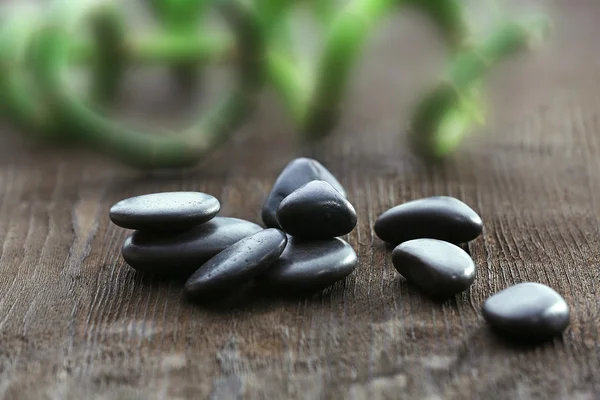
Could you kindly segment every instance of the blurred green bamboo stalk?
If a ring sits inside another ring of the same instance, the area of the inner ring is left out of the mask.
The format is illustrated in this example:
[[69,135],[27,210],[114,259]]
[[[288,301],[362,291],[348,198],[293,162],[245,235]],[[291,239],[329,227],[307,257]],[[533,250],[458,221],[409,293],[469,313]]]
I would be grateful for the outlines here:
[[[263,69],[261,51],[260,30],[254,24],[255,19],[242,8],[228,4],[224,5],[223,15],[236,21],[231,23],[240,44],[238,86],[225,96],[223,101],[200,117],[190,128],[181,132],[158,135],[133,130],[107,118],[92,109],[73,92],[65,82],[65,72],[70,52],[70,38],[83,21],[103,22],[98,25],[112,31],[108,36],[104,30],[95,30],[96,43],[112,49],[113,43],[104,42],[106,38],[114,38],[117,27],[112,21],[112,15],[116,10],[113,3],[90,0],[81,0],[80,7],[72,7],[69,0],[62,0],[55,3],[48,23],[38,29],[33,54],[37,83],[54,116],[60,120],[61,129],[68,129],[78,132],[78,139],[127,163],[141,167],[179,167],[194,164],[197,160],[232,134],[235,126],[242,122],[250,111],[257,89],[261,86]],[[108,65],[115,60],[104,60]]]
[[443,157],[454,151],[476,123],[483,123],[483,101],[481,97],[481,83],[485,76],[495,65],[509,57],[537,43],[548,34],[550,27],[549,20],[545,17],[533,17],[517,21],[507,21],[502,23],[479,45],[462,51],[454,57],[443,80],[427,94],[423,98],[417,107],[411,125],[410,138],[415,149],[421,154],[429,158],[438,158]]

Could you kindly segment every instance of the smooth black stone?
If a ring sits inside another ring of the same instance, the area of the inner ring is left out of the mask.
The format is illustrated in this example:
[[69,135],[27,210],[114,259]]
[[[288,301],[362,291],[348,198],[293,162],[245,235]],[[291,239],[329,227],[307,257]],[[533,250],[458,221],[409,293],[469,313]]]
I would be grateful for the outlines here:
[[304,241],[288,236],[288,243],[281,256],[261,279],[267,291],[289,294],[310,293],[320,291],[351,274],[358,265],[357,255],[351,246],[346,242],[338,238],[314,241]]
[[109,215],[113,223],[123,228],[136,230],[165,231],[185,230],[208,221],[215,217],[220,209],[220,203],[215,197],[201,192],[167,192],[143,195],[129,198],[116,203],[110,210]]
[[262,217],[263,221],[267,227],[281,228],[276,218],[276,213],[282,200],[290,194],[307,183],[314,180],[322,180],[332,185],[342,196],[346,197],[346,193],[343,187],[331,173],[320,163],[314,159],[306,158],[297,158],[289,163],[280,174],[266,200],[262,210]]
[[304,239],[327,239],[345,235],[349,233],[355,228],[357,221],[356,212],[352,204],[328,183],[324,181],[312,181],[293,192],[282,201],[276,215],[279,223],[284,231],[293,236]]
[[277,229],[270,228],[263,230],[243,239],[222,251],[202,265],[187,281],[184,288],[188,296],[194,297],[234,289],[260,275],[265,272],[273,263],[279,259],[287,244],[287,237],[285,233]]
[[443,298],[451,296],[468,289],[475,279],[476,275],[475,264],[469,255],[461,248],[451,243],[434,239],[415,239],[401,244],[392,251],[392,261],[395,268],[408,282],[413,284],[432,297]]
[[548,286],[538,283],[527,282],[515,285],[501,291],[488,298],[483,304],[483,316],[490,325],[495,330],[509,338],[527,341],[540,341],[549,339],[562,333],[568,325],[570,320],[569,308],[562,296]]
[[203,224],[195,226],[189,230],[169,235],[159,235],[148,232],[137,231],[127,238],[122,249],[123,258],[132,267],[142,272],[172,277],[188,277],[192,274],[204,263],[228,247],[241,240],[262,230],[260,226],[251,222],[235,218],[221,217],[216,217]]
[[479,215],[464,203],[457,199],[445,196],[437,196],[411,201],[392,208],[380,215],[375,224],[374,229],[378,237],[387,243],[398,244],[412,239],[429,238],[442,240],[457,244],[467,242],[476,238],[482,233],[483,223]]

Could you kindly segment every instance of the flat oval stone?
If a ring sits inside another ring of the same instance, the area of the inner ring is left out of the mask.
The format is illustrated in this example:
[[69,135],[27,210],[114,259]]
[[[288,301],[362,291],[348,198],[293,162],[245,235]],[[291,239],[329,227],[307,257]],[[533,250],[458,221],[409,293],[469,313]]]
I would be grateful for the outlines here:
[[411,201],[394,207],[380,215],[375,224],[374,229],[378,237],[384,241],[393,244],[398,244],[409,240],[421,238],[429,238],[442,240],[457,244],[467,242],[476,238],[482,233],[483,227],[482,221],[478,214],[464,203],[457,199],[445,196],[437,196]]
[[531,341],[547,340],[562,333],[568,325],[570,320],[569,307],[563,298],[555,291],[549,287],[539,283],[528,282],[515,285],[501,291],[488,298],[483,305],[483,316],[493,329],[510,338]]
[[356,212],[351,203],[328,183],[324,181],[311,181],[286,197],[281,203],[276,215],[279,223],[284,231],[295,237],[305,239],[327,239],[345,235],[352,231],[355,227],[357,222]]
[[220,202],[211,195],[199,192],[164,192],[144,195],[133,197],[120,201],[110,208],[109,216],[113,223],[123,228],[136,230],[163,231],[185,230],[208,221],[217,215],[220,209]]
[[420,288],[424,292],[433,297],[443,298],[454,295],[469,288],[474,281],[476,276],[475,264],[469,255],[459,247],[451,243],[434,239],[416,239],[402,243],[393,250],[392,257],[393,264],[397,271],[409,282]]
[[266,200],[262,210],[262,217],[263,221],[267,227],[281,228],[276,218],[276,213],[282,200],[290,194],[307,183],[314,180],[322,180],[332,185],[342,196],[346,197],[346,193],[343,187],[331,173],[320,163],[314,159],[306,158],[297,158],[289,163],[280,174]]
[[277,229],[270,228],[258,232],[237,242],[216,255],[199,268],[187,281],[184,288],[189,297],[200,296],[230,290],[264,273],[273,263],[279,259],[287,244],[287,237],[285,233]]
[[288,236],[288,243],[281,256],[261,279],[268,289],[274,291],[282,293],[308,293],[322,290],[347,276],[354,271],[358,264],[358,259],[354,250],[347,242],[338,238],[314,241],[304,241]]
[[137,231],[127,238],[122,249],[123,258],[132,267],[142,272],[172,277],[188,277],[209,259],[240,240],[262,230],[260,226],[251,222],[235,218],[221,217],[216,217],[203,224],[195,226],[189,230],[169,235],[157,235],[149,232]]

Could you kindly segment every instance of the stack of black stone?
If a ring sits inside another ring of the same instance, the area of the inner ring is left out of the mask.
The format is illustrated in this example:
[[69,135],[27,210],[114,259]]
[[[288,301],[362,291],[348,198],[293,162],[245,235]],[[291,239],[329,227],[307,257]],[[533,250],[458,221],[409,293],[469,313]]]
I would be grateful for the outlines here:
[[[375,223],[374,230],[380,239],[395,246],[392,255],[392,262],[395,268],[407,281],[420,289],[423,293],[436,298],[446,298],[466,290],[474,283],[476,276],[476,266],[469,254],[458,246],[477,238],[483,232],[483,223],[478,214],[467,205],[459,200],[451,197],[441,196],[410,201],[392,208],[381,215]],[[483,305],[483,315],[492,328],[509,338],[530,341],[546,340],[562,333],[569,323],[569,308],[564,299],[550,287],[537,283],[527,282],[512,286],[488,298]]]
[[[254,284],[268,292],[303,295],[320,291],[347,277],[358,265],[357,255],[351,246],[339,237],[349,234],[357,225],[357,215],[340,183],[323,165],[313,159],[298,158],[287,165],[277,179],[263,207],[262,216],[266,229],[254,223],[235,218],[217,216],[220,210],[220,202],[209,194],[194,192],[157,193],[130,198],[115,204],[110,211],[110,219],[119,227],[135,230],[123,244],[122,255],[128,264],[140,272],[185,279],[185,292],[191,298],[201,298],[236,291],[249,283]],[[476,266],[469,254],[459,246],[477,238],[484,231],[480,216],[466,204],[455,198],[442,196],[410,201],[392,208],[377,218],[374,229],[379,238],[395,247],[392,253],[392,262],[397,271],[408,281],[427,295],[438,298],[446,298],[467,290],[476,280]],[[563,298],[551,288],[538,283],[526,282],[508,288],[488,298],[483,305],[483,316],[495,330],[512,338],[531,340],[544,340],[561,334],[569,323],[569,308]]]
[[344,189],[331,173],[317,161],[300,157],[288,164],[278,178],[263,208],[262,216],[267,229],[248,221],[229,217],[219,217],[220,205],[219,200],[208,194],[197,192],[173,192],[149,194],[122,200],[110,209],[110,218],[117,226],[135,231],[125,240],[122,250],[123,259],[133,268],[141,272],[172,278],[186,278],[185,291],[189,297],[201,298],[236,290],[251,282],[270,292],[302,294],[323,290],[353,272],[359,262],[351,245],[338,237],[351,233],[357,222],[356,212],[346,197]]

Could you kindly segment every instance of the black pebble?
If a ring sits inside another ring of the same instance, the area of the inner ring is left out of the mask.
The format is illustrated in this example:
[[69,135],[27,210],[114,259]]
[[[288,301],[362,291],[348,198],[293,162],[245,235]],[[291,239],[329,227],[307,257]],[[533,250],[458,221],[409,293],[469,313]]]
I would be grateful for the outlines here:
[[466,252],[459,247],[451,243],[434,239],[417,239],[402,243],[393,250],[392,261],[395,268],[409,282],[420,288],[424,292],[433,297],[442,298],[454,295],[467,289],[474,282],[476,275],[476,269],[472,259]]
[[189,297],[193,297],[214,294],[236,288],[263,273],[278,259],[285,248],[287,243],[287,237],[285,233],[276,229],[265,229],[243,239],[222,251],[209,260],[188,279],[185,285],[185,291]]
[[380,215],[375,224],[374,229],[378,237],[384,241],[393,244],[398,244],[409,240],[421,238],[429,238],[442,240],[457,244],[464,243],[474,239],[482,233],[483,223],[479,215],[464,203],[452,197],[440,196],[411,201],[392,208]]
[[123,228],[129,229],[154,231],[158,232],[167,231],[185,230],[208,221],[217,215],[220,209],[220,203],[215,197],[201,192],[165,192],[138,196],[129,198],[116,203],[110,210],[109,215],[113,223]]
[[570,318],[569,307],[563,298],[554,290],[544,284],[528,282],[515,285],[501,291],[488,298],[483,305],[483,315],[492,328],[509,338],[527,341],[540,341],[549,339],[562,333],[568,325]]
[[261,279],[267,290],[285,294],[302,294],[320,291],[351,274],[358,265],[357,255],[351,246],[346,242],[338,238],[314,241],[303,241],[289,236],[287,246],[280,258]]
[[262,230],[260,226],[251,222],[235,218],[221,217],[217,217],[203,224],[186,231],[169,235],[158,235],[147,232],[137,231],[127,238],[122,249],[123,258],[132,267],[142,272],[156,274],[171,277],[183,277],[187,278],[203,264],[218,253],[242,239]]
[[346,193],[344,189],[334,176],[318,161],[308,158],[297,158],[289,163],[280,174],[267,198],[262,210],[262,217],[263,221],[267,227],[281,228],[276,218],[276,213],[282,200],[297,189],[309,182],[315,180],[320,180],[325,181],[333,186],[342,196],[346,197]]
[[357,222],[357,216],[354,208],[351,203],[328,183],[324,181],[312,181],[293,192],[282,201],[277,212],[277,219],[283,230],[294,237],[305,239],[327,239],[345,235],[353,230]]

